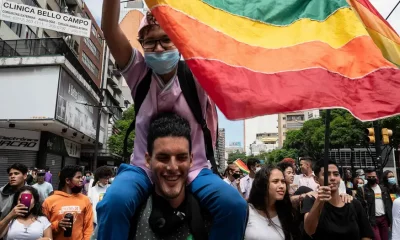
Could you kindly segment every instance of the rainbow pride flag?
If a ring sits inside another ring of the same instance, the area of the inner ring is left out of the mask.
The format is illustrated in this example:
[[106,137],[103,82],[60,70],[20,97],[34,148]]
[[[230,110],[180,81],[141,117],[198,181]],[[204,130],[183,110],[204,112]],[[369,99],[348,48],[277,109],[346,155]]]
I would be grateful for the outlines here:
[[146,0],[147,4],[161,25],[176,45],[200,83],[228,119],[243,119],[262,115],[310,109],[335,108],[346,108],[360,120],[372,120],[400,113],[400,94],[396,93],[400,86],[399,49],[400,42],[397,34],[372,6],[367,0],[238,0]]
[[247,166],[242,160],[238,159],[233,162],[233,163],[238,166],[241,171],[247,174],[251,173],[250,172],[250,171]]

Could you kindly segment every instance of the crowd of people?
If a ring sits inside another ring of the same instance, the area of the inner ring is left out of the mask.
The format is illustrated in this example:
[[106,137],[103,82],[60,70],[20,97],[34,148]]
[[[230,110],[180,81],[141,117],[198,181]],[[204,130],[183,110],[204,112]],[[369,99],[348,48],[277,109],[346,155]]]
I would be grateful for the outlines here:
[[[247,165],[250,172],[246,175],[233,163],[227,167],[224,178],[209,169],[209,162],[212,166],[212,146],[216,143],[217,117],[215,104],[196,81],[186,64],[182,60],[178,50],[150,12],[142,19],[138,35],[145,54],[133,48],[118,25],[120,0],[103,1],[102,27],[106,41],[131,90],[135,103],[143,106],[136,110],[134,148],[130,164],[122,164],[115,179],[113,170],[106,166],[99,167],[94,173],[86,172],[79,166],[65,166],[58,175],[59,183],[57,190],[53,191],[51,182],[54,177],[48,170],[30,169],[18,162],[7,169],[9,183],[0,189],[0,237],[7,240],[22,239],[30,240],[97,239],[101,240],[122,239],[197,239],[257,240],[261,239],[280,240],[315,239],[374,239],[379,240],[400,239],[400,203],[397,182],[392,172],[385,172],[380,182],[374,169],[360,170],[354,180],[347,170],[342,178],[336,162],[329,162],[328,169],[323,168],[322,160],[302,157],[297,167],[293,160],[286,159],[276,165],[261,166],[258,159],[248,159]],[[328,185],[324,186],[324,171],[328,171]],[[185,94],[188,88],[194,90],[195,96]],[[302,173],[295,174],[298,166]]]

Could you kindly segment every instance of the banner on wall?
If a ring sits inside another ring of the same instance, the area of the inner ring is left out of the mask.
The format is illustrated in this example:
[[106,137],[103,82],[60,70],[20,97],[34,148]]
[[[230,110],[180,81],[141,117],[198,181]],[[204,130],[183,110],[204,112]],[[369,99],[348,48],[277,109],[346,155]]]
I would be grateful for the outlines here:
[[22,4],[16,3],[9,0],[0,0],[1,5],[0,8],[0,19],[6,21],[27,25],[29,25],[37,27],[79,36],[90,37],[90,33],[92,24],[90,19],[83,18],[61,13],[54,11],[49,10]]

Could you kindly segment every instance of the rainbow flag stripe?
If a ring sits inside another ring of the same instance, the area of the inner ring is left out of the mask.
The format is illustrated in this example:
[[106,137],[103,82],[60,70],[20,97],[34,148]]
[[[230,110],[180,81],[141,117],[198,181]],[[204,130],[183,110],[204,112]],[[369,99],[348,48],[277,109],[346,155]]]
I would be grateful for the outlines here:
[[247,166],[242,160],[238,159],[233,162],[233,163],[238,166],[241,171],[247,174],[251,173],[250,172],[250,171]]
[[199,82],[228,119],[240,119],[275,113],[321,108],[346,108],[360,120],[372,120],[400,113],[400,96],[392,91],[400,88],[400,43],[399,36],[371,5],[367,0],[288,0],[282,1],[260,0],[146,0],[147,4],[159,22],[181,52]]

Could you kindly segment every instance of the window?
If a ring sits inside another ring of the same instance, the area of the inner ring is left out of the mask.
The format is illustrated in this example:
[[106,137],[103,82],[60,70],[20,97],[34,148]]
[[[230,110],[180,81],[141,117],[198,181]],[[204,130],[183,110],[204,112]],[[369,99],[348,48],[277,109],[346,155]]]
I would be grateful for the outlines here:
[[74,40],[74,43],[73,48],[76,53],[80,52],[79,51],[79,45],[76,40],[75,42]]
[[286,120],[286,117],[281,118],[284,120]]
[[290,115],[292,116],[288,116],[287,119],[289,121],[304,121],[304,115]]
[[286,124],[283,124],[283,128],[286,128]]
[[100,54],[96,47],[90,38],[84,38],[84,41],[85,43],[91,51],[96,57],[98,59],[100,58]]
[[33,39],[37,38],[37,36],[34,32],[30,27],[26,26],[25,33],[25,38],[28,39]]
[[82,54],[82,60],[86,67],[97,77],[98,77],[99,71],[98,69],[90,59],[83,51]]
[[15,23],[11,22],[4,21],[5,24],[15,33],[20,37],[21,35],[22,25],[20,24]]
[[92,34],[95,35],[93,36],[97,38],[98,34],[97,35],[97,31],[94,25],[92,23],[92,29],[91,27]]
[[40,9],[40,7],[36,0],[22,0],[22,3],[30,6],[39,7]]

